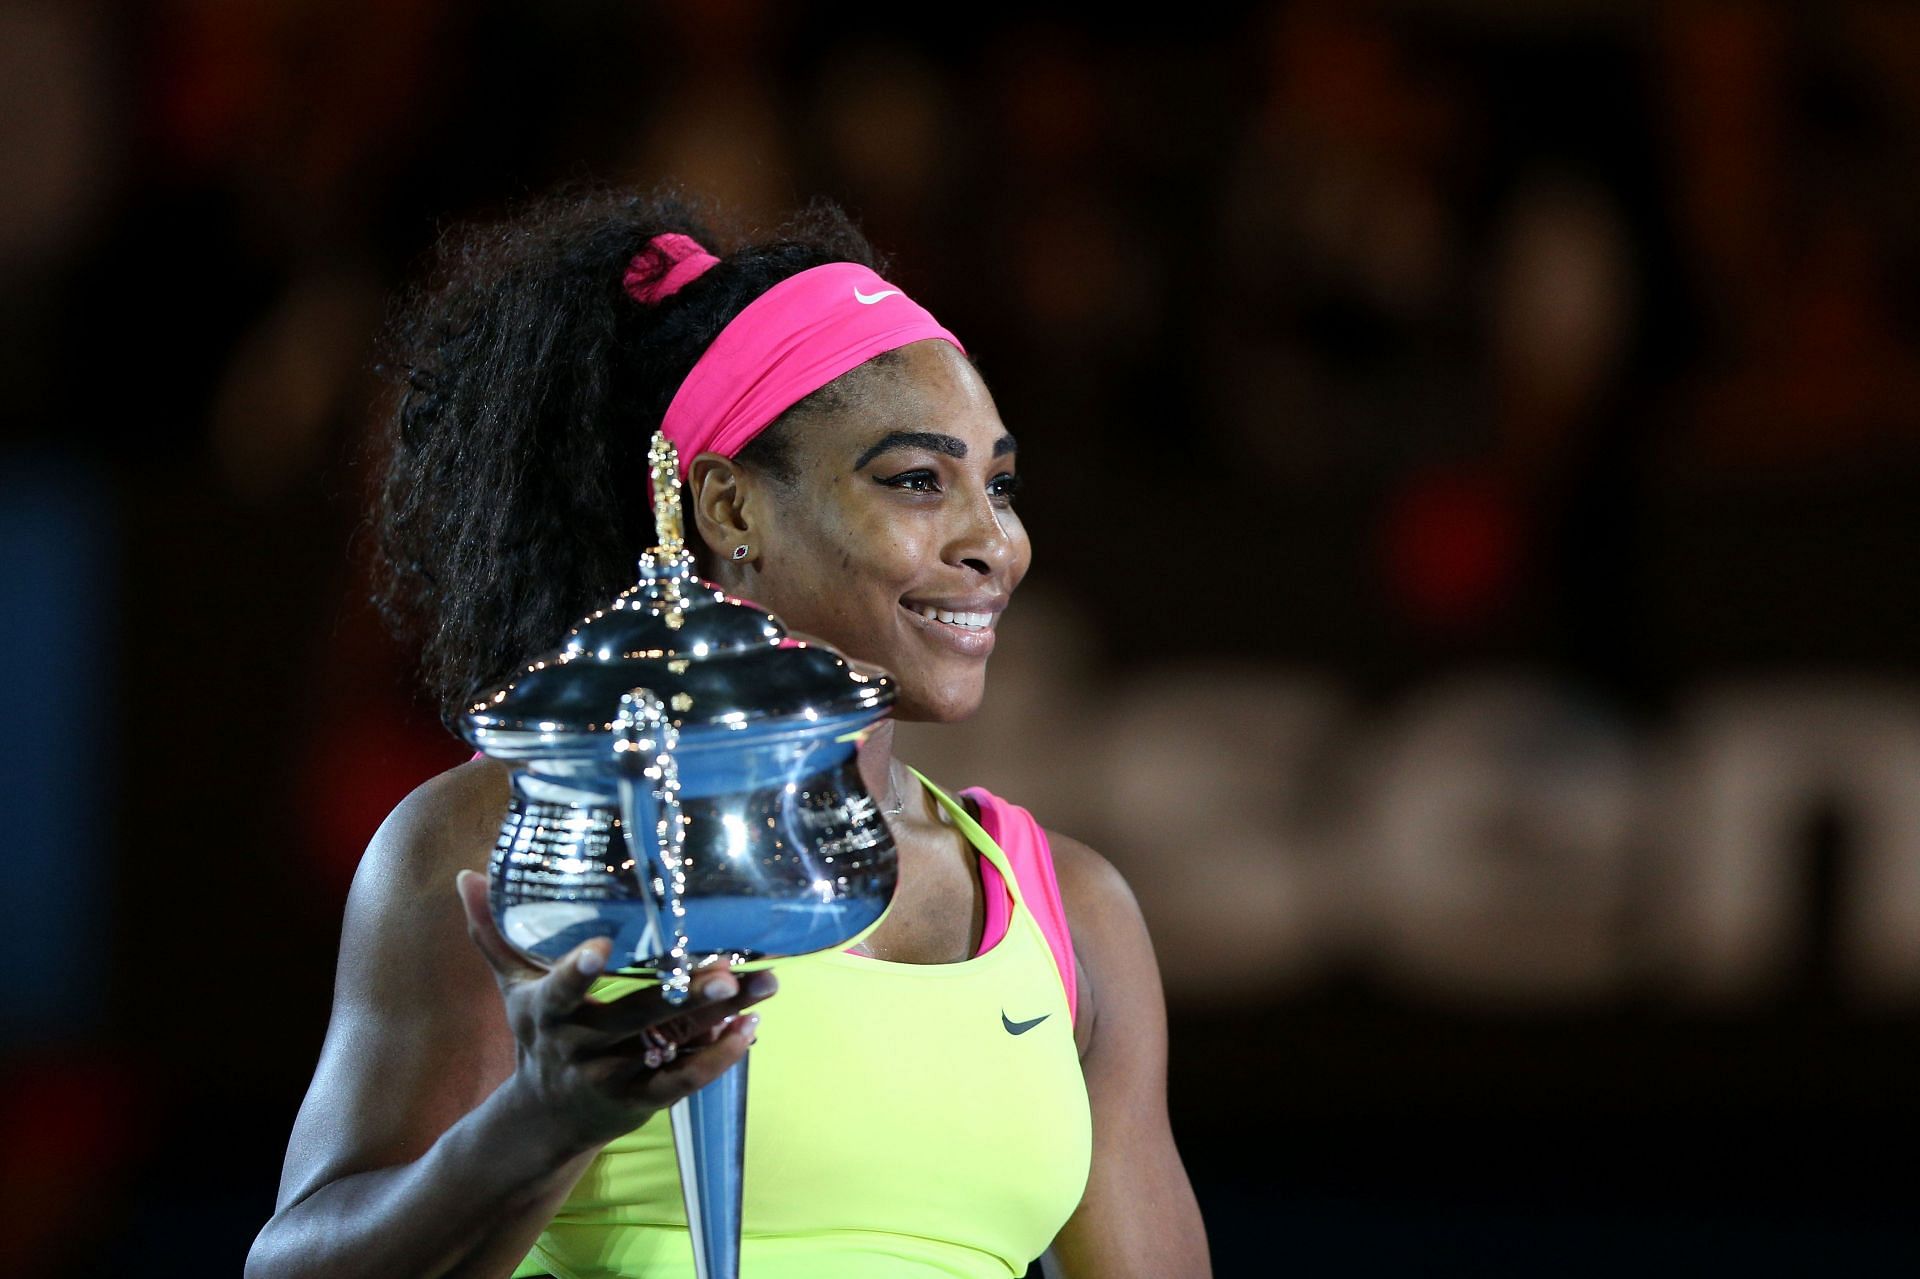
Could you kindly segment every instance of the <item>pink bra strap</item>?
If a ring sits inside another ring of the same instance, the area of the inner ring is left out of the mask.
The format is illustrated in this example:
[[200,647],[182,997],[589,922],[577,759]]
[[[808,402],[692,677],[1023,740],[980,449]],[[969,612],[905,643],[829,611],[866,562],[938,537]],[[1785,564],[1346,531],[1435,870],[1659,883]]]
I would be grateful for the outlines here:
[[984,955],[1003,939],[1011,922],[1012,905],[1009,890],[998,870],[988,858],[981,856],[976,859],[979,871],[985,902],[982,936],[976,955]]
[[959,793],[974,800],[979,810],[979,824],[1005,854],[1028,907],[1046,937],[1062,978],[1072,1018],[1077,1016],[1077,976],[1070,933],[1047,838],[1044,830],[1026,808],[1006,801],[981,788],[975,786]]

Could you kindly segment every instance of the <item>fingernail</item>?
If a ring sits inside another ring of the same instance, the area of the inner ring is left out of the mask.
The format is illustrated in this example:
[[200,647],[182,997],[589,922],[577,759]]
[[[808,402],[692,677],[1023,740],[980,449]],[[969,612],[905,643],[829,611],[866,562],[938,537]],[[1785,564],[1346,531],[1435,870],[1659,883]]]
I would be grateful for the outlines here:
[[604,958],[597,949],[590,948],[581,952],[577,958],[576,963],[577,969],[581,974],[590,976],[599,973],[604,965]]
[[749,994],[758,997],[769,995],[778,989],[778,980],[770,970],[763,970],[752,975],[747,979],[746,988]]
[[745,1019],[747,1028],[747,1042],[751,1044],[757,1042],[757,1031],[760,1020],[759,1014],[748,1014]]
[[705,985],[703,998],[708,1002],[713,1002],[735,995],[738,990],[738,982],[730,975],[723,974],[712,979]]

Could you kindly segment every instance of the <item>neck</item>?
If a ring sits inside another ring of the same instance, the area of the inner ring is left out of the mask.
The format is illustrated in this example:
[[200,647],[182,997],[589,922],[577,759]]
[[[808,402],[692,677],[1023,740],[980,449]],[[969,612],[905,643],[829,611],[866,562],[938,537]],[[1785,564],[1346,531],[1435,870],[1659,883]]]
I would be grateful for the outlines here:
[[863,781],[877,806],[884,810],[892,806],[905,792],[905,787],[894,780],[896,774],[905,772],[895,767],[894,744],[895,723],[886,718],[873,728],[859,748],[858,764]]

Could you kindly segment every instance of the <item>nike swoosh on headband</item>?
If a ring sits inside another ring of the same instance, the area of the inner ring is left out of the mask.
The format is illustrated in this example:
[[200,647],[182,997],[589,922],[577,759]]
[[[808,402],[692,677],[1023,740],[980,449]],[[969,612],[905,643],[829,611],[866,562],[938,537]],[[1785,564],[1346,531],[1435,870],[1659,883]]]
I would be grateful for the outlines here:
[[890,296],[898,295],[900,290],[884,290],[870,296],[862,293],[856,284],[853,291],[857,301],[863,304],[872,305]]
[[1008,1019],[1003,1009],[1002,1018],[1004,1027],[1011,1035],[1019,1035],[1024,1033],[1045,1020],[1051,1014],[1045,1014],[1029,1021],[1016,1023]]

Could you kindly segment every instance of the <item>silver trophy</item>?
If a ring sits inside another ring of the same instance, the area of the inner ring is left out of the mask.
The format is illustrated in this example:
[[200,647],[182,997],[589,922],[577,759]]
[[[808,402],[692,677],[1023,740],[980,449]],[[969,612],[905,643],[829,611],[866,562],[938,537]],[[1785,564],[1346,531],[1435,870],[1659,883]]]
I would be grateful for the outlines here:
[[[898,882],[895,844],[857,768],[857,747],[895,700],[891,678],[823,645],[792,640],[778,619],[697,577],[682,536],[677,460],[672,444],[656,434],[650,454],[659,545],[641,557],[638,583],[570,630],[558,649],[532,662],[514,681],[483,695],[461,718],[461,732],[480,752],[513,765],[511,802],[490,860],[490,907],[505,939],[535,962],[550,965],[589,938],[612,937],[609,974],[657,979],[672,1004],[686,1001],[694,972],[713,963],[747,964],[844,946],[883,914]],[[669,1109],[698,1279],[738,1279],[748,1062],[745,1058],[712,1083]]]

